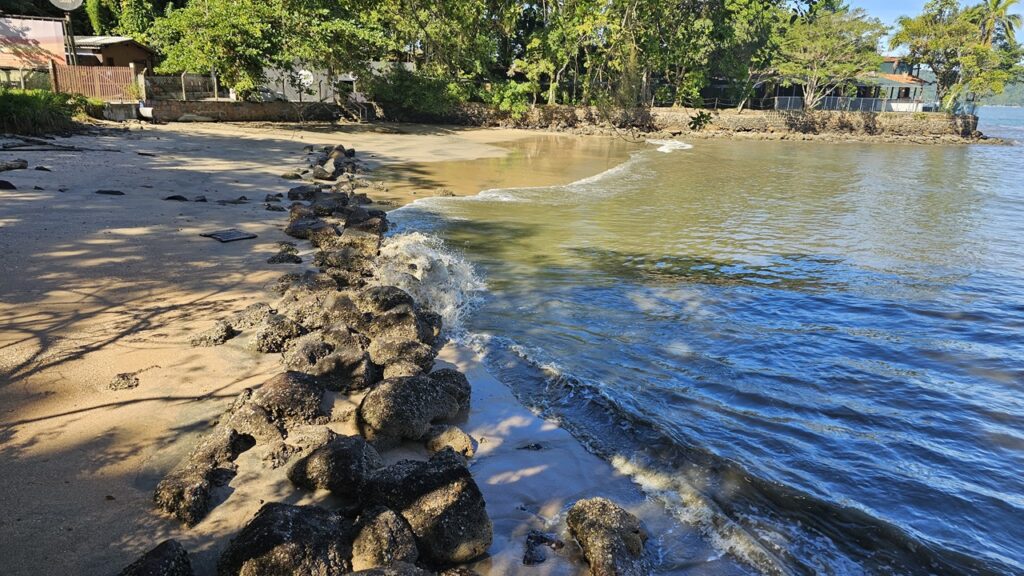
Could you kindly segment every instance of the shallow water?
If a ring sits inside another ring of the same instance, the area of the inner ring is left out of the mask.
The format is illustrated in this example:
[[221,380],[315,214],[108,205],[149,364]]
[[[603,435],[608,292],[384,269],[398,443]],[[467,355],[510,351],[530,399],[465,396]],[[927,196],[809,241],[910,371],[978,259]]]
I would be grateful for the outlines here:
[[[1024,574],[1024,152],[1021,146],[933,146],[767,142],[695,141],[690,149],[649,142],[618,168],[568,186],[491,190],[471,198],[431,198],[393,213],[401,228],[390,243],[419,246],[417,272],[450,295],[436,303],[487,356],[489,368],[528,403],[555,417],[682,519],[697,526],[711,542],[765,573],[828,574]],[[982,131],[1024,141],[1024,109],[982,109]],[[447,250],[458,252],[472,267],[446,253],[444,262],[429,262]]]

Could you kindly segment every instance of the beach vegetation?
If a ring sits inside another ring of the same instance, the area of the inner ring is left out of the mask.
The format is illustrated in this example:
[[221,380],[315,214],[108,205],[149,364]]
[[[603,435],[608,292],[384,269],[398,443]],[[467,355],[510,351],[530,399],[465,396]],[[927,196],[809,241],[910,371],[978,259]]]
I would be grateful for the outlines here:
[[42,134],[67,131],[73,128],[75,120],[88,116],[97,116],[102,109],[104,102],[80,95],[57,93],[46,90],[29,90],[11,89],[0,87],[0,132],[18,134]]

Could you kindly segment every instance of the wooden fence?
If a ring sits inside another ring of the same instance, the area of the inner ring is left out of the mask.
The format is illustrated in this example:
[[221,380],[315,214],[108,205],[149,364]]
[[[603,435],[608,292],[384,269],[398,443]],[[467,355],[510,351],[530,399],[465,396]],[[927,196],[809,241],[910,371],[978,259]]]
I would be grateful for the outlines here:
[[51,67],[51,77],[54,91],[59,92],[80,94],[110,102],[115,101],[131,101],[138,97],[138,90],[132,87],[136,83],[134,69],[130,67],[81,66],[70,66],[57,63],[53,63]]

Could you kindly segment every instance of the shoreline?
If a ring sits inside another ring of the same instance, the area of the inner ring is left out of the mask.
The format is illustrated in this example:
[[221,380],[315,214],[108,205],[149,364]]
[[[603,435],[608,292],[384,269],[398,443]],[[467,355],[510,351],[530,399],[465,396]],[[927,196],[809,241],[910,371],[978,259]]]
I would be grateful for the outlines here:
[[[281,235],[281,218],[259,206],[263,193],[289,187],[279,176],[302,146],[301,138],[356,142],[361,154],[385,166],[378,153],[403,135],[365,136],[344,132],[321,134],[199,130],[187,128],[98,136],[78,136],[72,141],[84,148],[115,144],[119,151],[33,153],[28,161],[54,170],[4,174],[19,185],[0,217],[0,238],[7,249],[4,264],[13,273],[5,282],[0,313],[8,327],[0,336],[5,411],[1,423],[4,484],[14,487],[1,497],[10,519],[0,524],[0,535],[18,551],[5,561],[7,574],[28,574],[48,571],[99,574],[127,564],[164,538],[181,538],[201,574],[209,574],[219,552],[264,501],[276,498],[299,504],[324,501],[319,492],[296,499],[287,495],[279,473],[253,477],[255,453],[238,457],[242,472],[231,484],[233,490],[196,529],[185,530],[153,509],[153,487],[242,389],[256,385],[281,369],[275,356],[253,355],[237,343],[212,349],[188,347],[187,338],[214,318],[265,298],[263,290],[287,269],[264,263]],[[471,350],[448,345],[438,360],[453,363],[470,375],[477,401],[466,423],[471,434],[481,436],[480,455],[471,462],[495,526],[495,544],[480,571],[506,574],[521,564],[524,529],[564,530],[564,508],[570,496],[612,495],[654,527],[677,530],[681,527],[647,502],[636,487],[553,423],[536,418],[488,373]],[[412,135],[405,162],[462,155],[466,160],[507,156],[496,143],[536,137],[532,132],[483,130]],[[196,236],[200,231],[233,225],[260,236],[252,243],[219,244]],[[575,574],[587,572],[577,555],[549,554],[544,573]],[[112,376],[134,371],[141,385],[131,390],[107,391]],[[174,192],[209,195],[208,204],[167,202],[160,198]],[[550,451],[517,450],[515,445],[530,438],[552,443]],[[58,167],[79,155],[93,163],[71,173]],[[709,567],[733,565],[710,548],[703,549]],[[95,196],[91,188],[123,188],[124,197]],[[424,150],[433,142],[464,138],[455,148]],[[216,201],[234,201],[241,191],[249,199],[241,205],[216,205]],[[572,485],[559,504],[542,500]],[[26,250],[23,242],[33,242],[29,259],[12,259]],[[556,462],[541,472],[539,460],[549,457]],[[254,154],[253,140],[264,142],[263,150]]]

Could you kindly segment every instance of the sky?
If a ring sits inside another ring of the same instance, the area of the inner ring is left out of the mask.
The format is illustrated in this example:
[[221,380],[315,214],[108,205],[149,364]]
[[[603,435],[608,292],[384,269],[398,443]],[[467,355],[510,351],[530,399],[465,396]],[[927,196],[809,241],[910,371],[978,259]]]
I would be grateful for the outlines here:
[[[919,14],[927,0],[847,0],[850,6],[856,8],[862,8],[872,16],[877,17],[887,25],[893,26],[897,18],[904,15],[911,16]],[[1024,13],[1024,0],[1016,6],[1015,13]],[[975,4],[979,0],[967,0],[964,4]]]

